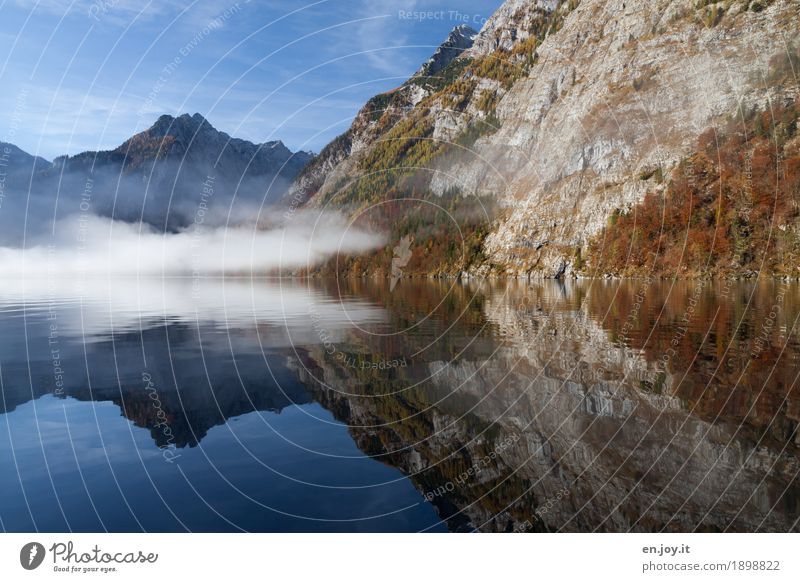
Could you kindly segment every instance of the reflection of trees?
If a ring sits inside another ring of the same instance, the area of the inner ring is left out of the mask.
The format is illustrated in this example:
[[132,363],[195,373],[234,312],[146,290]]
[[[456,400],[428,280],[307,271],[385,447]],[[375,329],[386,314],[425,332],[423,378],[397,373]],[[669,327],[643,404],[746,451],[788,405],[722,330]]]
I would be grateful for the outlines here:
[[[746,401],[732,400],[720,422],[710,424],[711,412],[724,403],[726,375],[713,380],[721,386],[700,398],[704,380],[741,306],[731,300],[715,322],[714,340],[701,347],[701,356],[682,385],[676,380],[693,352],[683,345],[665,370],[659,370],[657,350],[670,342],[694,287],[689,286],[667,296],[666,288],[650,285],[639,302],[640,316],[622,339],[621,330],[641,288],[635,283],[507,283],[468,285],[403,281],[392,294],[387,283],[358,280],[342,285],[342,295],[359,295],[387,309],[391,330],[416,323],[415,330],[385,338],[354,330],[336,346],[351,358],[379,359],[415,353],[407,368],[385,371],[348,367],[312,345],[304,354],[301,378],[316,398],[348,425],[357,445],[373,457],[403,469],[424,495],[456,481],[459,485],[431,500],[453,529],[478,526],[486,530],[511,530],[530,520],[533,530],[585,530],[597,527],[610,530],[752,530],[764,519],[764,528],[785,531],[797,517],[797,488],[790,484],[799,467],[795,453],[780,452],[785,440],[771,439],[766,448],[754,446],[762,416],[748,417]],[[699,346],[718,301],[709,288],[700,298],[682,343]],[[520,440],[495,455],[490,466],[464,480],[463,476],[510,434],[520,434]],[[782,419],[772,425],[777,432],[794,422],[767,398],[759,415],[778,412]],[[536,518],[536,511],[566,488],[570,493]],[[766,295],[753,314],[770,311]],[[686,413],[694,398],[700,403],[698,415]],[[456,324],[442,340],[433,342],[442,328]],[[741,419],[751,423],[748,431],[737,430]],[[651,343],[644,340],[658,321]]]
[[[709,420],[719,419],[735,423],[743,422],[755,431],[751,436],[759,437],[764,431],[781,446],[796,440],[797,423],[800,419],[800,395],[792,388],[799,371],[797,365],[800,348],[797,331],[792,329],[800,303],[800,287],[775,281],[756,284],[697,282],[637,284],[594,284],[587,303],[587,311],[606,328],[612,341],[627,342],[628,347],[641,351],[656,368],[666,372],[675,380],[664,389],[681,399],[700,416]],[[645,291],[636,328],[623,339],[619,331],[634,307],[636,295],[643,287]],[[689,309],[694,299],[693,312]]]

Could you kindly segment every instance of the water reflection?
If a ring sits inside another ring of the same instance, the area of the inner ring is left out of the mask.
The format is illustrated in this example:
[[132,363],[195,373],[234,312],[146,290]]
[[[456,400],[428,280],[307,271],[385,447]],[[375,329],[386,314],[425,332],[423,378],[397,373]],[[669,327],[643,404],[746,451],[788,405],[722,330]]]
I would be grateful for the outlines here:
[[[349,424],[360,448],[403,469],[454,529],[478,529],[483,531],[796,530],[798,517],[798,399],[792,390],[797,376],[797,286],[778,283],[726,285],[642,282],[581,282],[570,283],[445,285],[405,283],[391,294],[379,286],[355,284],[353,291],[390,310],[389,329],[414,331],[379,338],[356,331],[333,352],[316,347],[308,351],[301,375],[318,400]],[[341,364],[394,358],[404,353],[409,367],[392,372]],[[770,327],[774,333],[758,335],[754,330]]]
[[[420,501],[419,494],[398,470],[371,459],[356,448],[345,427],[313,400],[287,363],[293,340],[316,341],[306,321],[311,304],[335,336],[351,325],[341,314],[344,305],[306,286],[270,282],[204,281],[200,295],[193,294],[191,281],[159,281],[97,282],[87,297],[27,292],[24,303],[12,296],[5,303],[0,359],[4,415],[0,415],[0,500],[0,526],[9,531],[415,531],[426,527],[444,528],[432,507]],[[366,322],[382,320],[382,310],[352,300],[346,307]],[[130,287],[147,288],[145,302]]]
[[[0,313],[5,332],[0,352],[5,431],[0,450],[4,462],[20,468],[1,478],[0,518],[5,529],[59,528],[129,530],[367,530],[412,531],[447,528],[457,531],[796,531],[798,527],[798,400],[796,393],[800,288],[796,284],[628,281],[482,282],[401,281],[391,292],[387,280],[310,281],[144,280],[58,288],[35,286],[5,292]],[[59,482],[80,483],[82,468],[110,475],[67,496]],[[129,499],[138,485],[161,510],[157,519]],[[50,520],[29,508],[32,491],[42,496],[56,517]],[[97,519],[77,519],[78,510],[95,504]],[[49,467],[63,453],[72,457],[52,477]],[[108,405],[123,413],[114,419]],[[165,463],[164,450],[177,460]]]

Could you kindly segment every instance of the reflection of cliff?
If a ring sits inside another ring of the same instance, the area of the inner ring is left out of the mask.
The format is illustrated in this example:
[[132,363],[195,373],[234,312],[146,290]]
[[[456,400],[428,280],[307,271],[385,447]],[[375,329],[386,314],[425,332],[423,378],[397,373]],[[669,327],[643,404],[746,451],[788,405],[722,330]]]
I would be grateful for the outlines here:
[[[800,287],[782,282],[735,284],[729,281],[720,283],[698,281],[672,284],[660,283],[605,284],[595,283],[586,303],[587,316],[599,320],[610,336],[644,355],[652,370],[665,371],[673,378],[664,388],[681,400],[697,415],[710,422],[717,420],[744,425],[742,430],[753,440],[763,439],[772,446],[796,450],[800,443],[800,395],[794,385],[799,371],[800,339],[793,326],[800,312]],[[641,314],[631,332],[623,333],[624,323],[635,309]],[[636,308],[637,295],[641,296],[640,307]]]
[[[347,355],[343,360],[319,348],[309,348],[297,373],[319,401],[351,426],[353,437],[365,452],[402,469],[431,501],[453,529],[594,531],[791,530],[800,515],[800,489],[794,479],[800,469],[796,445],[790,440],[773,438],[747,422],[748,408],[727,407],[728,414],[714,424],[706,412],[720,406],[717,393],[703,396],[711,401],[695,415],[686,409],[692,405],[675,386],[679,381],[671,368],[662,373],[653,354],[641,349],[623,349],[623,342],[610,340],[609,325],[588,306],[609,308],[611,296],[585,285],[509,286],[482,294],[479,288],[462,287],[425,318],[442,297],[440,289],[403,282],[391,297],[376,291],[373,298],[386,301],[394,321],[418,322],[413,332],[392,336],[391,342],[356,332],[335,347]],[[401,355],[409,359],[409,367],[386,371],[351,364]],[[449,332],[444,346],[434,341],[438,324],[463,310],[467,312]],[[786,426],[788,406],[774,411],[780,416],[776,426]]]

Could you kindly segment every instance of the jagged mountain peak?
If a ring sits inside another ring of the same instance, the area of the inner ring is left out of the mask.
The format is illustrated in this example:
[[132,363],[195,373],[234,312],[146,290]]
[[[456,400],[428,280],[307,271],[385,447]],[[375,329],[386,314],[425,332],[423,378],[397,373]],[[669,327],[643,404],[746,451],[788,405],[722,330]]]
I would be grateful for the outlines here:
[[[160,116],[150,128],[133,137],[143,136],[149,139],[169,137],[184,141],[188,144],[189,141],[207,141],[211,139],[215,141],[224,141],[233,144],[245,144],[257,146],[264,150],[271,150],[277,152],[291,153],[288,147],[280,140],[272,140],[258,144],[232,137],[228,134],[215,128],[204,116],[199,113],[190,114],[184,113],[177,117],[166,114]],[[296,155],[307,156],[308,152],[297,152]],[[119,147],[124,148],[127,142]]]
[[175,138],[186,138],[190,139],[202,133],[207,134],[218,134],[228,137],[227,134],[217,131],[201,114],[197,113],[191,115],[186,113],[176,117],[166,114],[160,116],[150,128],[133,137],[145,136],[149,139],[158,138],[163,138],[169,136]]
[[[469,51],[469,55],[480,57],[499,49],[504,50],[509,50],[517,43],[523,41],[529,37],[533,23],[543,14],[549,14],[555,12],[567,0],[506,0],[487,21],[473,40],[473,44]],[[573,0],[570,4],[579,4]]]
[[435,75],[457,58],[466,50],[472,47],[475,38],[479,33],[466,24],[461,24],[453,28],[444,42],[438,48],[428,61],[427,60],[416,74],[416,76],[428,76]]
[[177,117],[169,114],[162,114],[154,123],[151,129],[162,128],[166,129],[172,126],[192,124],[196,126],[206,121],[202,115],[198,113],[191,115],[185,113]]
[[462,24],[453,28],[448,36],[447,42],[454,41],[460,38],[467,38],[472,39],[479,33],[474,29],[466,24]]

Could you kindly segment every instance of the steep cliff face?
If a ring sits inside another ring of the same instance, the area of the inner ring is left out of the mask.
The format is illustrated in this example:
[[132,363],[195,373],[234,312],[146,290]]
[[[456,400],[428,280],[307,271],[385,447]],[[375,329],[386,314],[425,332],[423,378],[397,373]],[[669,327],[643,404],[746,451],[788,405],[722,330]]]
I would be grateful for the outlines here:
[[[328,155],[329,170],[318,174],[314,187],[304,193],[313,200],[362,206],[379,201],[391,189],[385,184],[363,184],[369,171],[394,171],[394,183],[402,186],[411,166],[426,167],[414,177],[415,193],[426,189],[433,197],[456,190],[464,198],[491,195],[502,210],[490,222],[479,259],[463,261],[461,270],[480,275],[560,276],[574,273],[589,240],[600,232],[614,212],[631,208],[649,192],[661,192],[678,163],[689,156],[701,132],[768,104],[797,98],[797,83],[777,83],[771,75],[771,60],[793,48],[799,9],[796,1],[698,3],[693,0],[662,0],[654,3],[617,0],[548,1],[508,0],[474,38],[473,46],[441,72],[449,75],[448,83],[416,99],[406,99],[378,139],[361,140],[358,147],[337,149],[338,162]],[[357,136],[364,125],[364,110],[354,124]]]
[[642,179],[658,169],[668,177],[680,159],[686,157],[704,130],[766,103],[797,95],[797,86],[774,86],[769,83],[769,59],[785,50],[798,18],[797,2],[776,2],[758,13],[747,9],[747,3],[731,2],[721,17],[722,3],[698,10],[695,2],[629,2],[610,0],[585,0],[570,13],[560,31],[546,40],[537,50],[538,62],[498,103],[499,130],[475,143],[475,152],[486,161],[485,165],[461,164],[451,171],[462,177],[466,193],[486,190],[501,192],[502,203],[514,210],[488,237],[485,247],[490,260],[510,272],[552,275],[573,269],[575,251],[603,227],[614,210],[629,208],[649,191],[662,188],[654,179]]
[[542,13],[553,13],[563,2],[556,0],[508,0],[500,7],[484,25],[475,41],[470,54],[474,56],[480,55],[484,56],[499,50],[510,51],[519,43],[526,40],[531,36],[533,26]]

